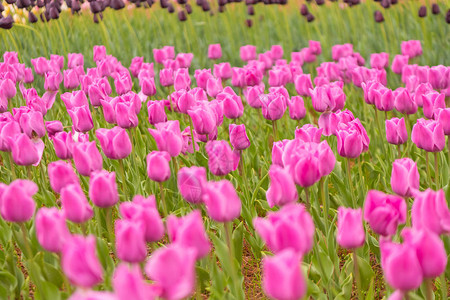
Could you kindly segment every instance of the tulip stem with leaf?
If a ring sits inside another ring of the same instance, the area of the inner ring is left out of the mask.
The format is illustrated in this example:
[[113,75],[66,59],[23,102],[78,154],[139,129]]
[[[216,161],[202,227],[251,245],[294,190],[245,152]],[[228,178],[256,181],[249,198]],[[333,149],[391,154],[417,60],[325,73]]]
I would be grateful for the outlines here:
[[164,217],[167,217],[168,215],[168,211],[164,196],[164,189],[163,182],[159,182],[160,194],[160,202],[162,206],[163,210]]
[[195,147],[195,143],[193,131],[193,122],[191,117],[189,115],[189,122],[190,132],[192,144],[193,150],[193,151],[194,156],[196,151]]
[[356,287],[358,296],[358,299],[364,299],[361,288],[361,279],[359,271],[358,262],[356,251],[356,249],[354,249],[352,253],[353,253],[353,260],[354,274],[356,283]]
[[274,142],[278,140],[277,131],[277,125],[276,120],[272,120],[272,124],[273,136],[273,140]]
[[126,183],[126,177],[123,163],[123,159],[119,159],[119,167],[122,179],[122,191],[124,198],[125,198],[127,194]]
[[435,180],[436,190],[438,190],[440,185],[439,178],[439,157],[438,152],[434,152],[434,156],[435,172]]
[[112,213],[113,207],[106,207],[105,210],[105,215],[106,227],[109,240],[112,246],[113,244],[114,246],[114,227],[112,217]]
[[[9,158],[10,168],[12,176],[12,180],[15,180],[17,178],[15,170],[15,164],[13,160],[12,153],[13,152],[9,152]],[[450,153],[449,156],[450,158]]]
[[304,188],[305,194],[305,205],[308,211],[310,210],[310,196],[309,191],[307,187]]
[[235,291],[235,295],[239,300],[239,295],[240,295],[239,291],[241,288],[239,285],[239,281],[236,272],[237,272],[234,261],[235,260],[234,256],[234,252],[232,238],[232,222],[225,222],[224,224],[223,222],[225,232],[229,255],[231,267],[231,269],[232,275],[231,273],[232,284]]
[[447,299],[448,294],[446,278],[445,274],[445,270],[440,276],[441,291],[441,295],[442,295],[441,299]]
[[31,259],[33,255],[29,241],[28,232],[26,228],[25,223],[21,222],[19,224],[22,234],[25,250],[27,255],[29,259]]
[[426,278],[424,281],[425,295],[425,299],[428,300],[432,300],[433,298],[432,281],[430,278]]
[[357,206],[355,197],[353,187],[351,172],[351,165],[350,158],[347,158],[347,169],[346,167],[347,176],[349,187],[351,193],[352,203],[354,208],[358,207]]
[[27,165],[29,166],[26,166],[27,172],[27,176],[30,181],[33,180],[32,175],[31,165]]
[[319,189],[320,191],[323,208],[325,219],[325,225],[328,233],[328,226],[329,228],[328,221],[329,217],[328,212],[328,208],[325,197],[325,186],[324,181],[325,183],[324,177],[322,177],[319,182]]
[[431,186],[432,186],[432,178],[430,170],[429,161],[429,154],[426,150],[425,152],[426,166],[426,170],[428,178],[428,185]]

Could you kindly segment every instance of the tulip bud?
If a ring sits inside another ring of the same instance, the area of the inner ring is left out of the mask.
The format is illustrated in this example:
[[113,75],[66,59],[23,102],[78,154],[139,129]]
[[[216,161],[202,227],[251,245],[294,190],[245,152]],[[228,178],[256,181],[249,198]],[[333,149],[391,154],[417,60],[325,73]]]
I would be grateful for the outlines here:
[[27,180],[22,180],[18,179],[13,181],[8,186],[0,182],[0,212],[3,219],[8,222],[16,222],[20,223],[29,221],[33,216],[36,205],[32,197],[38,190],[38,186],[34,182]]
[[107,129],[101,128],[96,130],[96,135],[100,142],[102,150],[107,157],[111,159],[123,159],[129,156],[132,150],[132,147],[130,139],[125,129],[116,126],[111,129]]
[[92,173],[90,178],[89,185],[89,196],[91,200],[96,206],[104,208],[108,207],[113,206],[118,202],[119,198],[116,181],[116,176],[114,171],[110,173],[105,170],[101,170]]
[[228,143],[222,140],[223,141],[210,141],[206,143],[205,149],[207,154],[209,158],[208,163],[208,167],[211,173],[217,176],[224,176],[232,171],[236,170],[239,163],[240,156],[238,152],[232,151]]
[[229,131],[230,141],[234,149],[238,150],[242,150],[246,149],[250,146],[250,142],[246,132],[246,129],[244,124],[239,125],[231,124],[229,126]]
[[388,143],[396,145],[398,145],[406,143],[408,139],[408,134],[407,132],[404,118],[399,119],[397,118],[393,118],[389,120],[386,120],[385,124],[386,132],[386,136]]
[[162,151],[153,151],[147,155],[147,174],[150,179],[157,182],[163,182],[168,180],[170,176],[170,167],[169,163],[171,158],[168,152]]
[[421,117],[413,127],[411,135],[411,139],[417,147],[424,150],[428,152],[441,152],[445,145],[445,137],[443,128],[441,123],[437,121],[431,120],[426,120]]
[[269,171],[270,185],[266,193],[267,200],[270,207],[274,207],[275,205],[282,206],[297,201],[298,197],[297,189],[290,173],[286,170],[276,165],[272,165]]
[[219,44],[210,44],[208,48],[208,58],[212,60],[220,59],[222,56],[222,52],[221,45]]
[[151,299],[156,299],[159,295],[159,290],[157,286],[151,285],[146,282],[141,272],[140,268],[137,264],[129,265],[125,263],[120,263],[116,268],[114,272],[113,279],[113,285],[115,294],[114,299],[111,299],[103,297],[94,299],[112,300],[117,299],[117,300],[128,299],[140,300]]
[[65,218],[75,223],[83,223],[87,221],[92,218],[93,214],[93,210],[88,201],[84,193],[79,184],[69,184],[61,189],[61,194],[60,198],[62,205],[62,209],[64,213]]
[[183,198],[187,201],[194,204],[201,203],[202,199],[203,191],[203,186],[207,183],[206,174],[206,169],[202,167],[196,167],[194,166],[190,168],[186,167],[181,168],[178,173],[177,178],[178,189]]
[[449,233],[450,231],[450,211],[447,205],[447,200],[446,202],[444,191],[440,190],[436,192],[428,188],[425,192],[416,192],[414,196],[414,200],[411,212],[412,226],[419,230],[429,230],[439,235]]
[[64,244],[69,237],[70,239],[70,233],[67,227],[64,215],[61,211],[54,207],[51,208],[41,207],[37,213],[35,222],[36,224],[36,235],[40,245],[46,250],[52,252],[58,253],[62,251]]
[[79,180],[73,169],[72,165],[70,163],[62,161],[56,161],[48,164],[48,173],[51,187],[56,193],[60,193],[62,188],[70,184],[78,184]]
[[117,254],[118,258],[124,261],[131,263],[138,263],[144,261],[147,254],[146,244],[144,236],[145,231],[143,230],[143,226],[141,222],[133,221],[135,220],[117,220],[115,223],[116,249]]
[[178,156],[181,152],[182,147],[183,143],[183,138],[181,134],[180,125],[178,120],[171,120],[163,123],[159,123],[155,125],[156,129],[148,129],[151,134],[155,140],[159,151],[164,151],[169,152],[170,156],[174,157]]
[[241,201],[238,196],[231,182],[226,180],[222,180],[217,182],[208,182],[203,188],[203,194],[202,198],[204,203],[205,203],[207,212],[210,217],[217,222],[229,222],[240,216],[241,212]]
[[401,159],[397,159],[393,164],[392,172],[391,177],[391,186],[393,191],[397,194],[404,197],[411,197],[415,191],[419,189],[419,179],[420,179],[416,163],[409,158],[405,158]]
[[361,208],[355,209],[339,207],[338,212],[338,222],[337,226],[338,230],[337,235],[337,241],[340,246],[347,249],[354,249],[363,246],[365,239],[365,233],[363,224],[362,219],[362,213]]

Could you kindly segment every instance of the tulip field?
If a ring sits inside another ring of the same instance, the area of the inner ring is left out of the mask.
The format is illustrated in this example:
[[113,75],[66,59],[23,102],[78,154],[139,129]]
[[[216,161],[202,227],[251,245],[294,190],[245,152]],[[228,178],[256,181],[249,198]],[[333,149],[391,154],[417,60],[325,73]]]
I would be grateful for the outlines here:
[[4,0],[0,7],[0,299],[79,300],[224,299],[339,299],[449,299],[450,291],[450,36],[450,3],[446,1],[359,0],[329,1],[132,0]]

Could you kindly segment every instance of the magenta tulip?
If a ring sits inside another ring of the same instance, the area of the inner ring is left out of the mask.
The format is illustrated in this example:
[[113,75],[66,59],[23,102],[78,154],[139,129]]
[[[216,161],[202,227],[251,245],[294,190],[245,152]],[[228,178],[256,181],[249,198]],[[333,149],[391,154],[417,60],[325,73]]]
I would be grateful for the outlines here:
[[235,150],[243,150],[248,148],[251,144],[247,135],[245,125],[243,124],[238,125],[232,124],[229,125],[229,130],[230,142]]
[[163,123],[159,123],[155,125],[156,129],[148,129],[151,134],[155,140],[159,151],[165,151],[169,153],[171,157],[176,157],[181,153],[181,149],[183,144],[183,138],[181,134],[180,125],[178,120],[170,120]]
[[83,223],[87,221],[93,217],[93,210],[86,197],[80,185],[78,184],[70,184],[61,189],[61,194],[60,198],[62,205],[62,210],[64,214],[65,218],[75,223]]
[[181,168],[178,172],[177,179],[178,190],[184,199],[190,203],[197,204],[202,202],[203,188],[207,181],[206,176],[206,168],[193,166],[189,168],[185,167]]
[[115,242],[117,257],[123,261],[131,263],[138,263],[143,261],[146,257],[147,253],[146,244],[143,227],[144,227],[142,223],[132,220],[123,219],[115,221],[115,235],[116,237]]
[[119,201],[119,196],[117,188],[116,177],[115,172],[110,173],[104,170],[91,173],[89,184],[89,196],[94,205],[103,208],[113,206]]
[[397,118],[393,118],[385,121],[386,137],[387,141],[391,144],[398,145],[406,143],[408,139],[408,134],[407,132],[404,118],[399,119]]
[[103,165],[103,159],[97,147],[95,141],[89,142],[78,143],[73,146],[73,158],[75,166],[77,170],[81,175],[85,176],[89,176],[92,172],[101,170]]
[[3,219],[9,222],[28,222],[32,217],[35,210],[36,204],[32,197],[38,192],[38,186],[34,182],[27,180],[22,180],[18,179],[13,181],[8,185],[0,183],[0,212]]
[[240,156],[238,152],[233,150],[232,151],[227,141],[210,141],[206,143],[205,149],[209,159],[208,164],[209,171],[213,174],[217,176],[224,176],[232,171],[236,170],[239,163]]
[[421,118],[418,119],[416,124],[414,124],[411,135],[411,139],[417,147],[424,150],[428,152],[437,152],[442,151],[445,146],[445,137],[443,127],[441,123],[437,121],[431,120],[426,120]]
[[420,181],[420,176],[417,168],[417,164],[413,160],[409,158],[405,158],[401,159],[398,159],[394,161],[392,169],[391,179],[390,181],[392,190],[397,194],[404,197],[411,197],[415,191],[419,189]]
[[153,151],[147,155],[147,174],[150,179],[157,182],[163,182],[168,180],[171,174],[169,162],[170,162],[171,158],[168,152],[162,151]]
[[101,128],[96,130],[96,135],[100,142],[102,150],[107,157],[111,159],[123,159],[129,156],[132,150],[132,147],[130,139],[125,129],[116,126],[111,129],[107,129]]
[[337,236],[337,241],[340,246],[347,249],[354,249],[363,246],[365,239],[365,233],[363,224],[362,219],[362,213],[361,208],[355,209],[347,208],[343,207],[339,207],[338,211]]
[[414,201],[411,212],[412,226],[419,230],[429,230],[439,235],[450,232],[450,211],[447,205],[447,200],[446,202],[444,191],[440,190],[436,192],[428,188],[425,192],[416,192],[414,196]]
[[226,180],[222,180],[217,182],[209,182],[203,186],[203,194],[202,199],[206,206],[207,213],[211,218],[217,222],[229,222],[240,216],[241,212],[241,201],[238,196],[231,182]]
[[57,193],[60,193],[61,189],[70,184],[78,184],[79,180],[73,169],[72,165],[70,163],[63,161],[56,161],[48,164],[48,174],[51,188]]
[[36,222],[36,235],[39,243],[44,249],[48,251],[57,253],[61,252],[65,243],[70,237],[70,233],[67,227],[64,215],[61,211],[54,207],[50,208],[43,207],[39,209],[36,215],[35,224]]

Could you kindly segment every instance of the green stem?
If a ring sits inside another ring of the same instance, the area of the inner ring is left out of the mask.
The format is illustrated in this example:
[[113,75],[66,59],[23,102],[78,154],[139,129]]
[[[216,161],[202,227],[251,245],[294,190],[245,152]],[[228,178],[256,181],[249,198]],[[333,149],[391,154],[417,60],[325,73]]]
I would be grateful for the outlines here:
[[442,299],[447,299],[448,294],[447,291],[447,284],[446,280],[445,271],[441,274],[440,278],[441,284],[441,291]]
[[361,279],[360,277],[358,265],[358,261],[357,257],[356,250],[353,250],[353,262],[355,279],[356,283],[356,287],[358,296],[358,299],[364,299],[362,295]]
[[241,294],[237,292],[240,290],[238,279],[236,275],[236,269],[234,261],[235,260],[234,256],[231,231],[232,233],[232,222],[226,222],[225,224],[224,222],[224,227],[226,236],[226,240],[228,248],[229,255],[232,272],[231,276],[232,278],[233,284],[235,291],[236,294],[234,296],[238,297]]
[[355,208],[357,207],[356,200],[354,194],[353,186],[352,182],[351,173],[350,158],[347,158],[347,177],[350,190],[352,199],[353,208]]
[[275,143],[278,139],[277,132],[277,125],[276,120],[273,120],[272,123],[273,136],[273,140]]
[[[72,293],[72,289],[69,281],[67,277],[63,271],[62,272],[63,282],[65,287],[66,287],[68,295]],[[58,255],[60,263],[61,269],[62,267],[62,256],[60,252]]]
[[398,153],[398,158],[399,160],[402,156],[401,149],[401,145],[399,144],[397,145]]
[[[15,180],[17,178],[15,170],[15,164],[13,160],[12,153],[13,152],[9,152],[9,159],[11,172],[12,176],[12,180]],[[450,158],[450,155],[449,156]]]
[[325,197],[325,191],[324,178],[322,177],[319,182],[319,186],[321,197],[322,204],[324,213],[325,221],[325,223],[327,231],[328,233],[329,224],[328,226],[329,220],[328,209]]
[[124,167],[123,163],[123,159],[119,159],[119,167],[122,179],[122,192],[125,199],[127,194],[126,191],[126,179]]
[[106,224],[108,235],[109,240],[113,248],[114,246],[114,226],[112,218],[112,210],[113,206],[111,207],[109,207],[105,208],[106,220]]
[[426,150],[425,154],[426,162],[426,169],[428,177],[428,183],[430,187],[432,184],[432,179],[430,171],[429,160],[429,154]]
[[33,178],[32,177],[31,165],[28,165],[27,167],[26,165],[27,173],[28,180],[32,181]]
[[307,210],[309,211],[310,209],[310,197],[308,188],[305,187],[304,189],[305,193],[305,205]]
[[26,228],[24,223],[19,223],[19,225],[21,229],[22,235],[24,242],[25,250],[27,255],[29,259],[32,258],[33,254],[32,250],[31,249],[30,242],[29,244],[28,232]]
[[430,278],[426,278],[424,281],[425,293],[425,299],[428,300],[432,300],[433,298],[432,284],[432,280]]
[[189,115],[190,132],[192,141],[193,152],[195,156],[196,149],[195,148],[195,144],[193,130],[193,124],[192,119]]
[[160,192],[160,199],[161,205],[162,203],[164,217],[166,217],[168,215],[168,211],[166,203],[164,197],[164,189],[163,182],[159,182]]
[[434,152],[434,156],[435,172],[435,180],[436,190],[438,190],[440,186],[439,177],[439,161],[438,152]]

